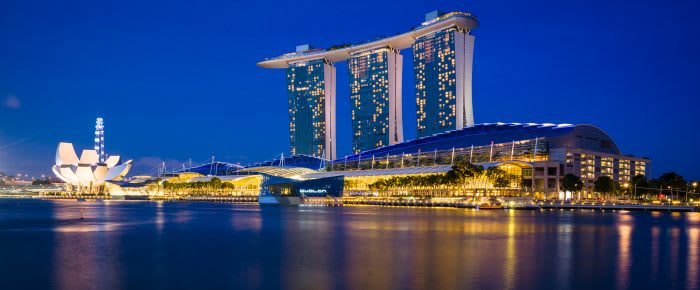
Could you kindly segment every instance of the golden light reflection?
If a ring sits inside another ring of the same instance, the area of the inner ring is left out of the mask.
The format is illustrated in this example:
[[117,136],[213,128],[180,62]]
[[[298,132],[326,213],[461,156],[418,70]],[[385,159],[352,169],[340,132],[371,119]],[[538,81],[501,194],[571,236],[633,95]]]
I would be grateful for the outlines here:
[[119,239],[115,237],[119,231],[115,230],[121,225],[107,221],[105,217],[110,215],[111,209],[108,205],[88,205],[77,207],[73,205],[63,206],[59,204],[53,211],[54,220],[65,225],[58,226],[54,228],[55,238],[52,263],[54,270],[53,284],[56,289],[85,289],[90,288],[99,289],[105,280],[109,280],[115,288],[119,288],[119,280],[115,278],[119,273],[119,265],[114,255],[104,255],[104,248],[108,242],[110,247],[118,248]]
[[557,288],[562,289],[570,288],[569,282],[569,278],[571,274],[571,269],[572,253],[571,249],[572,245],[572,235],[573,229],[571,224],[567,223],[558,224],[557,230],[558,230],[557,255]]
[[698,289],[700,286],[698,282],[698,267],[700,267],[700,257],[699,259],[700,251],[699,252],[700,244],[700,230],[697,226],[693,226],[688,229],[688,248],[687,271],[687,278],[686,287],[689,289]]
[[157,201],[156,204],[156,219],[155,221],[158,234],[162,234],[165,222],[165,219],[163,211],[163,201]]
[[660,230],[658,226],[654,226],[651,230],[651,266],[652,280],[656,281],[658,272],[659,252],[659,248]]
[[516,275],[515,270],[517,262],[516,249],[516,227],[515,210],[508,210],[508,228],[506,248],[505,265],[503,281],[504,279],[504,289],[515,289],[515,285]]
[[673,227],[675,228],[670,229],[670,242],[671,246],[670,251],[670,270],[673,274],[678,272],[679,258],[679,250],[680,236],[681,230],[677,227]]
[[632,226],[626,223],[632,219],[630,215],[621,215],[620,218],[624,223],[617,226],[618,238],[617,275],[617,285],[616,289],[627,289],[629,286],[629,277],[631,254],[630,252],[631,248],[631,240]]

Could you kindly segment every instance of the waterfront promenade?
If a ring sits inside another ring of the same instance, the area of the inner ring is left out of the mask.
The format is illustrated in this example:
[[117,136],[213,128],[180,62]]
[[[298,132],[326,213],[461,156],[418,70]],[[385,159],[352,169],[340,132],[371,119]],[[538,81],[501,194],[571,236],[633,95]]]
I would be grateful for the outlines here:
[[[387,207],[434,207],[459,208],[483,210],[493,209],[528,210],[591,210],[652,211],[675,212],[700,212],[700,207],[696,205],[684,204],[663,204],[619,202],[582,202],[546,201],[518,202],[507,202],[496,205],[477,204],[469,201],[464,198],[442,198],[428,199],[406,198],[380,198],[362,197],[330,198],[317,197],[313,198],[305,198],[302,206],[358,206],[356,205]],[[258,204],[258,196],[150,196],[139,200],[146,201],[189,202],[202,202],[244,204]],[[71,196],[23,195],[0,194],[0,199],[32,198],[50,200],[66,200],[96,201],[110,200],[108,196],[81,195]]]

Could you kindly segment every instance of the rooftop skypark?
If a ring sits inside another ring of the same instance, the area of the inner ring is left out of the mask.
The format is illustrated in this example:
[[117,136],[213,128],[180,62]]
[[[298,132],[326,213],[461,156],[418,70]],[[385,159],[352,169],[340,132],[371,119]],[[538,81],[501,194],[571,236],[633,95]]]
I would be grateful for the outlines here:
[[265,68],[286,68],[289,62],[303,61],[312,59],[325,58],[332,62],[341,62],[350,58],[354,52],[367,50],[373,47],[389,47],[400,50],[410,48],[417,38],[423,35],[453,27],[468,31],[479,26],[479,24],[476,16],[468,12],[452,12],[444,14],[438,11],[434,11],[426,14],[426,20],[419,26],[412,28],[410,31],[393,36],[385,37],[375,40],[371,40],[357,44],[347,44],[333,45],[327,48],[313,48],[310,46],[299,46],[298,48],[305,47],[305,49],[283,54],[277,57],[267,58],[263,61],[259,62],[258,66]]

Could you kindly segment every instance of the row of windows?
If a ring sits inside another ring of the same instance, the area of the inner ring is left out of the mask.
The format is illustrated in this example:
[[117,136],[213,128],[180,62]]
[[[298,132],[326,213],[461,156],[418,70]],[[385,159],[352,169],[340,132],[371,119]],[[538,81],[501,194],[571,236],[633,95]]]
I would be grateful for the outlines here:
[[[428,136],[456,128],[459,121],[456,119],[457,113],[456,47],[455,46],[456,33],[466,33],[453,28],[441,31],[420,38],[413,44],[414,70],[416,92],[418,137]],[[385,48],[355,56],[348,61],[352,110],[353,152],[360,152],[389,144],[389,129],[389,75],[391,54],[396,52]],[[293,154],[306,154],[320,156],[326,139],[325,124],[325,91],[324,68],[327,64],[323,59],[308,62],[292,63],[287,69],[287,80],[289,107],[290,139]]]
[[416,114],[417,118],[418,137],[428,136],[456,128],[456,85],[455,76],[456,72],[455,61],[455,30],[444,30],[418,39],[413,46],[417,110]]
[[350,79],[351,99],[352,106],[351,110],[353,134],[352,145],[355,153],[372,149],[389,143],[389,113],[388,109],[390,101],[389,96],[390,91],[389,82],[389,59],[394,52],[386,48],[357,56],[348,60],[348,66]]
[[646,175],[646,163],[642,161],[636,161],[624,159],[619,159],[611,157],[603,157],[590,154],[575,154],[571,152],[567,152],[566,157],[566,162],[567,166],[572,166],[578,162],[579,173],[582,178],[593,180],[600,176],[608,176],[612,178],[617,178],[619,182],[626,182],[630,180],[633,175]]
[[290,65],[286,72],[288,91],[290,136],[291,153],[318,156],[322,156],[325,146],[326,133],[325,128],[326,123],[325,116],[325,91],[324,68],[327,64],[322,60],[294,64]]

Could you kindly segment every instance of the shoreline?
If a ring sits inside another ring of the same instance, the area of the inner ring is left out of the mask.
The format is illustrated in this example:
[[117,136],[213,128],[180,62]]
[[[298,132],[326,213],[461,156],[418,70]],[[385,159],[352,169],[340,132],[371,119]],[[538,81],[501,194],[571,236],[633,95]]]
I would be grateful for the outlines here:
[[[388,207],[415,207],[438,208],[455,208],[481,210],[588,210],[605,211],[609,210],[630,211],[680,212],[700,212],[700,207],[689,205],[656,205],[604,203],[592,204],[556,203],[525,204],[506,206],[481,206],[455,201],[438,201],[409,199],[381,200],[367,200],[347,199],[335,200],[313,199],[297,206],[307,207],[312,206],[365,206]],[[29,199],[52,200],[73,200],[78,202],[91,201],[143,201],[156,202],[160,201],[171,202],[199,202],[241,204],[269,206],[258,203],[258,197],[173,197],[161,197],[142,199],[114,199],[107,197],[84,196],[76,197],[66,197],[31,195],[0,195],[0,199]]]

